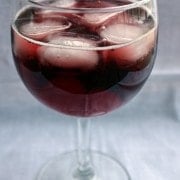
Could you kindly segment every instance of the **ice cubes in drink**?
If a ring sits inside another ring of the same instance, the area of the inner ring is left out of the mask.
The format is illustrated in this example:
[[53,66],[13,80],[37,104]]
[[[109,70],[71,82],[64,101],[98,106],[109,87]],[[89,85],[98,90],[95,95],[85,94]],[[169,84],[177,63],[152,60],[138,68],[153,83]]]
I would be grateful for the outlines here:
[[[42,63],[45,64],[47,63],[58,67],[65,68],[74,68],[86,70],[94,68],[98,63],[99,57],[98,58],[98,53],[94,50],[92,50],[92,49],[96,47],[96,43],[94,41],[83,38],[70,37],[62,36],[54,36],[49,40],[49,44],[53,46],[45,46],[40,48],[39,52],[39,56]],[[87,50],[89,47],[91,50]]]
[[38,40],[45,38],[46,36],[56,32],[59,31],[61,31],[70,27],[71,25],[71,24],[67,19],[66,17],[62,16],[51,16],[47,17],[40,17],[33,20],[35,21],[32,21],[25,23],[22,25],[21,24],[20,31],[21,33],[26,36],[33,39]]
[[82,18],[87,25],[92,27],[92,29],[95,28],[99,27],[107,20],[114,16],[116,13],[94,13],[90,14],[84,14],[82,17]]
[[[109,51],[105,52],[106,59],[113,59],[119,66],[124,67],[126,68],[138,63],[138,61],[149,58],[145,58],[150,52],[153,48],[154,47],[155,33],[154,29],[149,30],[148,26],[135,23],[116,23],[115,21],[111,22],[109,22],[100,33],[101,36],[112,45],[119,45],[119,48],[113,49]],[[149,64],[147,63],[142,63],[145,64]],[[137,67],[140,68],[142,67]]]
[[[132,43],[122,47],[118,48],[113,51],[110,51],[109,56],[115,60],[117,64],[121,66],[121,65],[130,66],[134,64],[138,64],[141,61],[148,60],[150,59],[145,57],[152,51],[154,44],[154,38],[155,40],[154,33],[155,35],[154,29],[147,34],[138,37],[141,37],[137,39],[134,39],[134,43],[132,40]],[[143,64],[147,64],[149,63],[142,62],[142,66]],[[139,66],[138,68],[140,68]],[[143,66],[142,67],[143,69]]]
[[[107,13],[102,12],[100,13],[85,13],[82,18],[83,18],[85,22],[89,24],[89,25],[96,26],[100,25],[108,19],[109,19],[117,13],[109,12],[105,12]],[[115,6],[113,3],[111,3],[103,1],[98,1],[95,3],[89,3],[89,5],[86,1],[87,5],[86,5],[89,9],[89,7],[92,8],[100,8],[107,7],[107,8]]]
[[106,27],[102,30],[100,34],[104,38],[109,42],[115,44],[122,44],[130,42],[143,35],[143,29],[141,27],[133,25],[125,24],[113,24]]

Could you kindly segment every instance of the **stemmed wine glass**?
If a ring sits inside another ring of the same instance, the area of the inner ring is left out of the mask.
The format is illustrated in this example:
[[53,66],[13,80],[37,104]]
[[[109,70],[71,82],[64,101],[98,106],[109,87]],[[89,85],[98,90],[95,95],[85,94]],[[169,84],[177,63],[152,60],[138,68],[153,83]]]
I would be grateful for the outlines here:
[[39,100],[51,108],[65,114],[77,117],[78,135],[78,141],[77,150],[63,154],[52,160],[45,165],[40,172],[37,178],[39,180],[70,180],[74,179],[81,180],[129,180],[130,177],[126,169],[121,163],[107,155],[90,150],[90,141],[91,117],[105,114],[120,107],[132,98],[140,90],[150,74],[153,66],[156,53],[157,39],[157,28],[158,24],[156,0],[67,0],[15,0],[13,6],[16,12],[11,27],[12,49],[15,65],[20,76],[25,85],[32,94]]

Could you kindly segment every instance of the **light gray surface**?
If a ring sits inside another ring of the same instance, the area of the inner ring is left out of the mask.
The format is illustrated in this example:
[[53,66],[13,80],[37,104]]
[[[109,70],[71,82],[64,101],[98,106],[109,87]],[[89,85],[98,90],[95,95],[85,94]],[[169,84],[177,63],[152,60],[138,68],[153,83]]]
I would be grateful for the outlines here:
[[[93,124],[92,135],[92,148],[109,154],[121,161],[125,164],[130,173],[132,180],[179,180],[180,176],[180,76],[180,63],[179,59],[180,53],[180,21],[179,14],[180,4],[178,0],[159,0],[160,20],[160,25],[159,48],[155,66],[151,77],[141,92],[130,102],[122,108],[106,116],[99,117]],[[70,118],[57,113],[45,107],[32,97],[21,82],[18,77],[13,64],[10,51],[9,32],[9,24],[11,13],[9,9],[10,0],[0,0],[0,24],[1,22],[0,37],[1,41],[0,46],[0,180],[33,180],[40,168],[46,161],[60,153],[75,149],[76,144],[75,131],[75,121]]]

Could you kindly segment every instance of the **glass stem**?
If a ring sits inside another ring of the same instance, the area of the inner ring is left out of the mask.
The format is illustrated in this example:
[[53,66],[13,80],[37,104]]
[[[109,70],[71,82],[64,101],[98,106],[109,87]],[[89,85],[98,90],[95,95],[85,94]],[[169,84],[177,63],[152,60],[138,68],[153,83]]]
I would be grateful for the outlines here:
[[80,180],[89,180],[93,179],[94,175],[94,172],[92,162],[90,151],[90,147],[91,135],[90,137],[91,131],[91,119],[87,118],[88,119],[79,118],[77,121],[77,125],[78,133],[77,131],[78,139],[78,147],[77,154],[78,166],[76,170],[74,175],[75,177],[76,178]]

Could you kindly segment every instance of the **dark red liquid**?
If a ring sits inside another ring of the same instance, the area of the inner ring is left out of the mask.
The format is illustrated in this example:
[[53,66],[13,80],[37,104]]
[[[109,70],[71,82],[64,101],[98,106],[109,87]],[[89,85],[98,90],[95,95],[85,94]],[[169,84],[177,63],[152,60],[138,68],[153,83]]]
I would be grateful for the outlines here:
[[[93,21],[89,21],[91,16],[83,14],[65,14],[37,9],[38,8],[26,8],[19,13],[15,22],[12,28],[12,46],[15,63],[19,73],[24,83],[33,95],[45,104],[58,111],[69,115],[82,116],[93,116],[103,114],[117,108],[129,100],[138,92],[149,75],[153,66],[155,51],[155,42],[156,38],[154,24],[152,17],[147,20],[146,27],[152,33],[147,33],[140,39],[124,46],[118,46],[119,42],[110,41],[102,36],[107,35],[111,29],[107,32],[102,30],[114,21],[116,21],[116,15],[111,16],[93,24]],[[147,53],[136,52],[138,46],[147,47]],[[135,26],[137,33],[141,27],[136,23],[138,30]],[[39,25],[43,28],[39,30],[34,28]],[[70,43],[70,37],[74,44]],[[63,28],[58,29],[59,25]],[[133,18],[133,23],[136,21]],[[50,24],[54,27],[49,27]],[[81,45],[84,45],[83,50]],[[78,2],[77,4],[73,6],[78,6]]]

